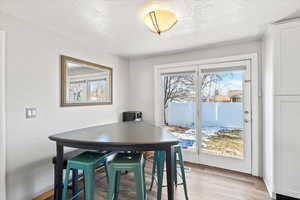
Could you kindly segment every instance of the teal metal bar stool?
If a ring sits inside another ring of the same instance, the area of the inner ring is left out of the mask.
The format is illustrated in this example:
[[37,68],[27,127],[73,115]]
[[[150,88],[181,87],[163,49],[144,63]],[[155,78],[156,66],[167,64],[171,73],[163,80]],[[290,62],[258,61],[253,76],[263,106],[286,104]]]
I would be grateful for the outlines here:
[[[118,193],[121,191],[135,191],[137,194],[137,199],[140,200],[146,200],[146,189],[144,173],[145,160],[143,154],[141,153],[118,153],[112,161],[108,162],[107,167],[108,170],[109,184],[107,199],[110,200],[114,200],[118,199]],[[123,172],[124,171],[130,171],[134,172],[135,176],[136,187],[135,190],[121,190],[119,186],[120,184],[121,172]]]
[[[166,187],[163,184],[164,169],[165,157],[165,151],[155,151],[153,161],[152,176],[150,188],[150,192],[152,190],[154,182],[155,180],[157,183],[157,188],[158,186],[157,193],[157,200],[161,200],[162,192],[162,187]],[[174,145],[174,160],[173,167],[174,171],[173,176],[174,183],[177,188],[177,185],[183,185],[184,189],[185,195],[186,200],[188,200],[187,188],[186,181],[184,164],[181,147],[180,145],[176,145],[175,147]],[[179,167],[182,173],[178,174],[177,169],[177,168],[177,157],[178,155]],[[177,184],[177,175],[181,175],[180,176],[182,180],[182,183]],[[157,178],[155,178],[155,175],[157,175]]]
[[[76,199],[80,193],[80,192],[84,191],[85,200],[94,200],[94,195],[95,173],[95,169],[101,166],[106,164],[107,155],[109,155],[106,153],[94,152],[85,152],[76,156],[69,160],[68,159],[66,173],[64,182],[63,195],[63,200]],[[84,190],[79,191],[78,193],[74,195],[70,199],[68,196],[68,186],[70,173],[71,169],[76,170],[82,170],[84,175]]]

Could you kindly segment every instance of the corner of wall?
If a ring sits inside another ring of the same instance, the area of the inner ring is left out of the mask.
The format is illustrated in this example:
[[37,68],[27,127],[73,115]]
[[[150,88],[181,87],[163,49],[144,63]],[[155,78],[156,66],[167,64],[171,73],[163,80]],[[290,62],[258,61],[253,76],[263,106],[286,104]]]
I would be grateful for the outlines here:
[[273,192],[273,189],[269,182],[264,178],[266,177],[263,177],[263,180],[265,184],[269,195],[272,199],[276,199],[276,194],[277,193]]
[[5,90],[5,84],[6,80],[5,73],[6,75],[5,68],[5,32],[0,30],[0,76],[1,74],[0,83],[0,134],[0,199],[6,199],[6,115]]
[[271,198],[276,199],[274,183],[274,171],[273,142],[273,127],[274,123],[273,118],[273,80],[273,55],[272,51],[273,47],[273,43],[272,39],[273,35],[272,31],[274,27],[270,25],[264,35],[262,46],[262,75],[263,103],[262,115],[263,119],[263,153],[262,151],[263,157],[263,179]]

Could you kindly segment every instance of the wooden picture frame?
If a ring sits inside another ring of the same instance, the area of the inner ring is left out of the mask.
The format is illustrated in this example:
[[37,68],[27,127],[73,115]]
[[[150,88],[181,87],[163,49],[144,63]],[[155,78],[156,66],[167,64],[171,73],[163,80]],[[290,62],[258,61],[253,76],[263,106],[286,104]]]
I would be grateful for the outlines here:
[[111,105],[113,102],[113,69],[109,67],[78,59],[67,56],[62,55],[60,56],[61,64],[61,107],[74,106],[82,106],[105,105]]

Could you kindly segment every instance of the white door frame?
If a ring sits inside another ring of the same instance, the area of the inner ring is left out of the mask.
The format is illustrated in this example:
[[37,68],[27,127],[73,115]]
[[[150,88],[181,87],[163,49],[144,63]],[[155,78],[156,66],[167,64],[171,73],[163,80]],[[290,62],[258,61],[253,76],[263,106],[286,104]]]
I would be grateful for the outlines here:
[[6,133],[6,122],[5,97],[5,85],[6,79],[5,72],[6,74],[5,67],[5,33],[4,31],[0,31],[0,81],[0,199],[6,199]]
[[258,56],[256,52],[252,54],[249,54],[218,58],[209,59],[192,61],[159,65],[154,66],[154,93],[155,111],[154,109],[155,123],[156,125],[160,125],[161,113],[162,108],[161,106],[159,90],[160,74],[160,70],[165,70],[169,68],[171,70],[175,68],[178,69],[182,67],[185,68],[188,66],[211,64],[230,62],[242,61],[249,60],[251,64],[251,74],[252,82],[251,88],[252,114],[252,163],[251,174],[255,176],[261,176],[261,168],[262,158],[259,152],[261,152],[261,147],[260,142],[262,138],[261,131],[261,126],[259,122],[260,118],[260,113],[259,109],[260,103],[259,97],[261,96],[261,91],[259,85],[258,60]]

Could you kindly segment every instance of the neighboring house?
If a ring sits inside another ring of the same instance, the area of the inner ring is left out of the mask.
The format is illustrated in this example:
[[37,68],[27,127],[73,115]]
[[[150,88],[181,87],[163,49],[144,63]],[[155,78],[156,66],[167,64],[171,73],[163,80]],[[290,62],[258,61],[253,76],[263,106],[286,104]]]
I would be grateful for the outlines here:
[[227,95],[218,95],[208,98],[204,98],[203,97],[202,102],[242,102],[242,91],[240,90],[229,90]]
[[211,97],[210,99],[211,101],[218,102],[230,102],[230,97],[226,95],[218,95],[214,97]]
[[230,102],[241,102],[242,100],[242,91],[240,90],[230,90],[228,93],[229,99],[230,97]]

